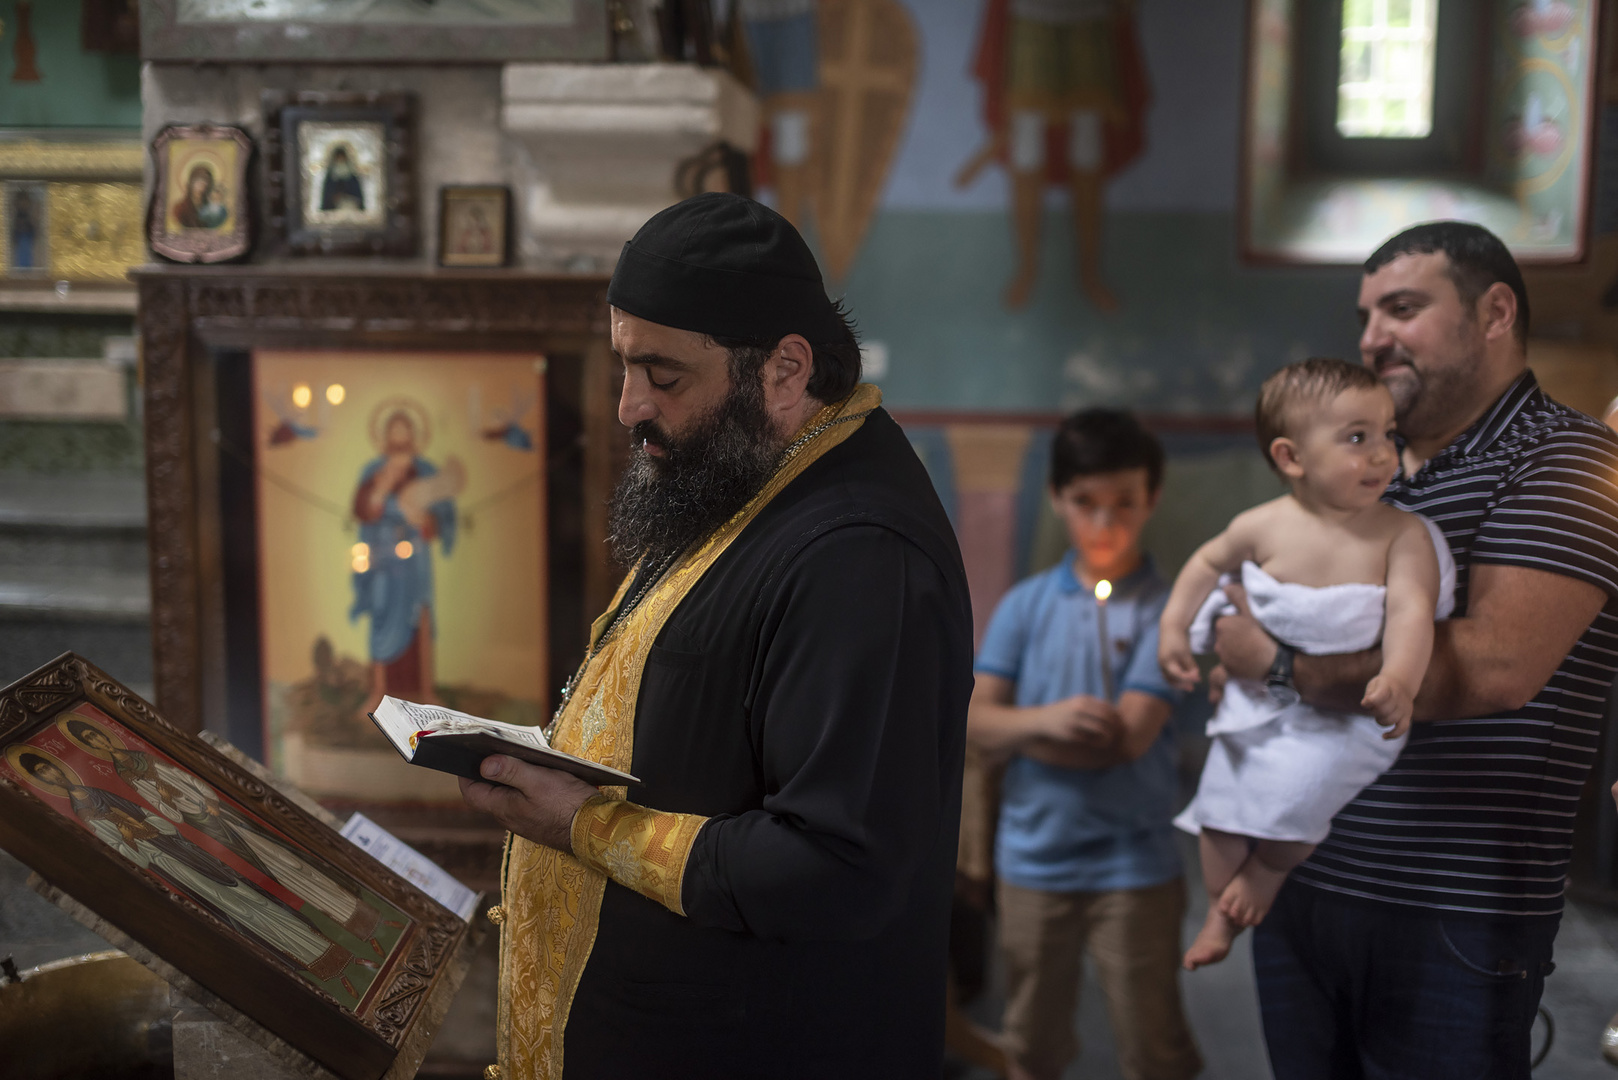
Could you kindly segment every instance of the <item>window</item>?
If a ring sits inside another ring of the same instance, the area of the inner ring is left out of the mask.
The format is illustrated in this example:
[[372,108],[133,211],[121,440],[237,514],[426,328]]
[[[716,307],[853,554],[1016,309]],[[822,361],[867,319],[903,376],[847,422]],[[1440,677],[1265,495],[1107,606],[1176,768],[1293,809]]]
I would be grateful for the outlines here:
[[1598,11],[1613,5],[1582,0],[1248,0],[1246,92],[1238,227],[1244,261],[1356,265],[1384,239],[1415,221],[1454,217],[1479,222],[1503,238],[1518,258],[1544,264],[1580,261],[1587,252],[1590,186],[1586,178],[1596,149],[1592,112],[1600,116]]
[[1432,132],[1438,0],[1345,0],[1343,5],[1336,128],[1344,138],[1425,138]]
[[1455,176],[1473,173],[1482,165],[1487,103],[1490,99],[1491,19],[1499,0],[1293,0],[1292,55],[1293,114],[1298,128],[1288,166],[1294,176]]

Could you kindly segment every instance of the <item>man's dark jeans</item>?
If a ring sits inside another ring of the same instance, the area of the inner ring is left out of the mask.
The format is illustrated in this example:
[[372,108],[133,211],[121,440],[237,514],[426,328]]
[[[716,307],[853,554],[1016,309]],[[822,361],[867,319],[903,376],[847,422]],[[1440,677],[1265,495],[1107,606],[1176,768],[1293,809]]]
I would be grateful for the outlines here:
[[1253,951],[1267,1048],[1276,1080],[1528,1080],[1532,1031],[1560,917],[1514,918],[1438,917],[1443,913],[1400,905],[1354,901],[1290,881],[1253,937]]

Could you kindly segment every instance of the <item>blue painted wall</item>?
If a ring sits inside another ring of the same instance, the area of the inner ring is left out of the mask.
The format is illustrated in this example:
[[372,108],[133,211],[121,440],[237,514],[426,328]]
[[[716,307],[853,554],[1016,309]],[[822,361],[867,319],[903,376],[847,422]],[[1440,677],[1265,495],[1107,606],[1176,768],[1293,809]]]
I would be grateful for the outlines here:
[[1030,307],[1014,313],[1001,306],[1000,294],[1014,267],[1009,226],[1003,211],[881,211],[845,289],[867,342],[881,342],[889,352],[889,371],[879,382],[892,405],[901,409],[1066,410],[1088,404],[1124,404],[1147,412],[1249,414],[1258,382],[1280,364],[1318,354],[1356,357],[1355,272],[1246,269],[1237,263],[1234,216],[1226,212],[1118,211],[1110,214],[1106,231],[1106,273],[1124,306],[1112,315],[1097,314],[1080,296],[1073,272],[1072,231],[1065,211],[1048,212],[1040,284]]

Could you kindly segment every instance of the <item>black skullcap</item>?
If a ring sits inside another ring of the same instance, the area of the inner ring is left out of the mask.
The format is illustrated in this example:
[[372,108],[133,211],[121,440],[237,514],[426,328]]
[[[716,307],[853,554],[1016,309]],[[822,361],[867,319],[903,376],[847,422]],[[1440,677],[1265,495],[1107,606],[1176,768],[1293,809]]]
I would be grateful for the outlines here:
[[762,204],[733,193],[705,193],[676,204],[651,217],[624,247],[608,288],[607,299],[614,308],[657,324],[720,337],[765,340],[800,333],[812,344],[836,344],[845,338],[844,323],[825,294],[820,270],[807,244],[788,220]]

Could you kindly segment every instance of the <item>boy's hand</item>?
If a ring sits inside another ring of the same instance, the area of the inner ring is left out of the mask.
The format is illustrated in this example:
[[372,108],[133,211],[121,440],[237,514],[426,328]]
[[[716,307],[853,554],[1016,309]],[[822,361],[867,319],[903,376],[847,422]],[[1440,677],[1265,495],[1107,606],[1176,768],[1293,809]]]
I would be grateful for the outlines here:
[[1383,737],[1389,740],[1397,739],[1408,733],[1412,717],[1414,692],[1383,675],[1378,675],[1369,682],[1361,705],[1369,711],[1378,723],[1391,728]]
[[1183,632],[1160,636],[1158,660],[1166,679],[1177,689],[1188,692],[1194,689],[1201,679],[1200,671],[1191,650],[1188,635]]
[[1053,742],[1096,748],[1110,746],[1120,735],[1122,721],[1115,707],[1109,702],[1087,695],[1077,695],[1045,706],[1040,717],[1040,736]]

